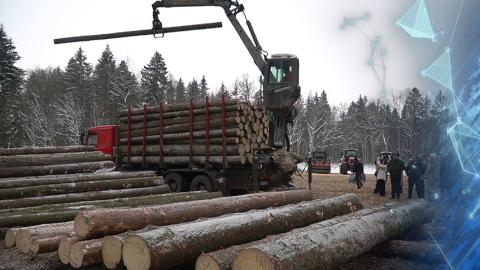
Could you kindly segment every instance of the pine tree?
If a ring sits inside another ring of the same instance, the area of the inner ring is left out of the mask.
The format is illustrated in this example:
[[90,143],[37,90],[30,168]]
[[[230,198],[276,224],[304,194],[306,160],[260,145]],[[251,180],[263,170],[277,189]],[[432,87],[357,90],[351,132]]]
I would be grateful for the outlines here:
[[175,99],[176,103],[184,103],[186,100],[185,96],[186,92],[185,85],[181,77],[177,83],[175,90]]
[[143,68],[141,72],[141,86],[145,95],[145,102],[151,104],[155,104],[164,103],[165,99],[165,95],[169,86],[168,73],[165,61],[161,54],[156,50],[148,65]]
[[198,83],[194,77],[191,82],[188,84],[187,89],[187,97],[195,100],[199,100],[201,97],[200,89]]
[[200,83],[200,98],[204,100],[205,98],[208,94],[208,90],[209,90],[207,82],[205,76],[203,75],[201,80]]
[[174,104],[175,102],[176,83],[174,78],[173,75],[169,74],[169,80],[166,92],[166,100],[167,104]]
[[[87,58],[82,49],[80,47],[73,57],[69,61],[65,70],[64,77],[64,82],[66,89],[66,94],[70,95],[69,103],[76,103],[69,106],[72,108],[80,109],[79,115],[81,116],[80,122],[81,124],[78,133],[79,134],[95,124],[93,110],[95,110],[97,106],[91,84],[91,80],[92,66],[87,62]],[[66,136],[77,136],[77,134],[71,132]],[[77,139],[69,137],[67,141],[73,141]],[[66,118],[66,115],[62,116]]]
[[216,95],[216,98],[220,100],[223,95],[225,98],[225,100],[231,100],[232,98],[230,93],[223,82],[222,82],[219,90]]
[[140,88],[136,76],[130,71],[126,62],[122,60],[117,68],[116,68],[112,82],[113,87],[109,95],[113,98],[112,102],[115,107],[114,112],[118,111],[118,109],[126,109],[130,105],[134,106],[139,105],[142,98]]
[[23,116],[22,118],[23,97],[21,92],[21,88],[23,80],[24,71],[16,66],[16,63],[20,58],[12,41],[8,36],[3,26],[0,23],[0,129],[3,131],[0,135],[0,147],[9,147],[22,146],[23,142]]
[[115,116],[117,107],[115,103],[115,97],[112,96],[113,90],[113,79],[116,67],[116,62],[110,48],[108,44],[102,53],[95,68],[92,81],[95,99],[99,111],[94,113],[98,123],[115,123]]

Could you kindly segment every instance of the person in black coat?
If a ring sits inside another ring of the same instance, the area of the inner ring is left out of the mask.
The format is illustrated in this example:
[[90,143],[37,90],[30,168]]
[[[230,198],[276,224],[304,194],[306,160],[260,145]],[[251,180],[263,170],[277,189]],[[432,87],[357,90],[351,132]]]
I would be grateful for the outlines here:
[[364,172],[364,168],[363,163],[359,161],[357,157],[354,158],[353,169],[353,173],[355,174],[355,178],[357,186],[358,190],[359,189],[363,186],[362,179]]
[[416,155],[415,158],[410,161],[409,162],[405,170],[408,176],[408,199],[411,199],[412,197],[413,188],[415,187],[417,194],[417,198],[424,198],[425,189],[424,174],[426,170],[426,165],[423,161],[421,155]]
[[401,160],[400,159],[400,155],[399,153],[395,153],[392,158],[392,159],[388,165],[388,170],[390,173],[392,192],[391,198],[394,199],[400,199],[400,195],[402,192],[402,174],[405,169],[405,163]]

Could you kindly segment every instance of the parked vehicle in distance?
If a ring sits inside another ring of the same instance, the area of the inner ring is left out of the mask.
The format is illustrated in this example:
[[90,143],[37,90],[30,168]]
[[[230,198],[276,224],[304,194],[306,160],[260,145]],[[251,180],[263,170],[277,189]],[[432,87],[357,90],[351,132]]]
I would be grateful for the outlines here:
[[314,151],[313,153],[312,151],[311,162],[311,171],[312,173],[316,173],[329,174],[331,171],[331,161],[328,159],[327,154],[325,151]]

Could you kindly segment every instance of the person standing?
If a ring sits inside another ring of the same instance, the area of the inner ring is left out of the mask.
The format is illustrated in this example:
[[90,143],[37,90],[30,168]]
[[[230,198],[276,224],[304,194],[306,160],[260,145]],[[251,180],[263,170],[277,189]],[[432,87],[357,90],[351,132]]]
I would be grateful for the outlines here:
[[388,160],[385,158],[382,159],[378,158],[376,162],[377,171],[376,172],[376,177],[377,181],[375,190],[383,197],[385,196],[385,185],[387,178],[387,173],[388,165],[387,167]]
[[417,154],[412,160],[410,160],[405,170],[408,176],[408,199],[412,199],[413,188],[415,188],[417,193],[417,198],[424,198],[425,188],[425,183],[423,177],[426,170],[426,166],[422,159],[422,156]]
[[353,168],[353,172],[355,175],[355,179],[357,186],[358,190],[359,189],[363,186],[362,180],[364,172],[364,168],[363,163],[359,161],[357,157],[355,157],[354,160]]
[[391,182],[392,190],[392,194],[391,198],[394,199],[400,199],[400,195],[402,192],[402,174],[405,169],[405,163],[401,160],[400,159],[400,155],[398,152],[393,155],[392,160],[389,164],[387,168],[390,173]]

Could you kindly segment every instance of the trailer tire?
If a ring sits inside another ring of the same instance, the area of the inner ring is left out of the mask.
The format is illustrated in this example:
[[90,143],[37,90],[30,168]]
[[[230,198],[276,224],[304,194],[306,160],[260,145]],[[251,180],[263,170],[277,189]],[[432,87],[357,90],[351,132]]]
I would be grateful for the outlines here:
[[171,172],[171,173],[166,174],[164,177],[165,181],[168,185],[172,193],[173,192],[179,192],[186,191],[187,187],[187,185],[186,181],[182,175],[178,173]]
[[201,174],[194,177],[190,185],[190,190],[193,191],[199,191],[204,190],[208,192],[212,192],[213,190],[213,186],[212,182],[208,176],[203,174]]

